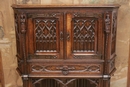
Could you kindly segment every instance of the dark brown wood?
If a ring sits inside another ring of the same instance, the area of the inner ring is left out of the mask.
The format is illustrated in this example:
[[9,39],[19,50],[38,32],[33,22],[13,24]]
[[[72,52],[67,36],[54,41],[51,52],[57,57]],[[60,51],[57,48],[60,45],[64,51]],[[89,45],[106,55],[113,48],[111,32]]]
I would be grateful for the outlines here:
[[43,85],[46,87],[52,87],[51,83],[54,84],[53,87],[81,87],[79,86],[86,87],[110,87],[110,82],[111,74],[113,74],[115,70],[115,49],[116,45],[117,13],[119,5],[13,5],[14,12],[15,16],[16,30],[17,54],[18,60],[18,69],[23,78],[24,87],[43,87]]

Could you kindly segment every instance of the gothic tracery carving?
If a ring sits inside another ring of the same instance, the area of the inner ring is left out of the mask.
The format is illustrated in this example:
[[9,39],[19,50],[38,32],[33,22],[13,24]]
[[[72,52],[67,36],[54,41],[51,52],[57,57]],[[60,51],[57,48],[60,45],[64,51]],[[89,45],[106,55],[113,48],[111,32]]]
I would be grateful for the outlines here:
[[57,29],[56,25],[57,21],[56,19],[35,19],[35,30],[36,44],[36,51],[41,52],[56,52],[57,51],[56,46],[57,48]]
[[45,14],[41,13],[43,14],[30,14],[27,16],[33,18],[40,17],[56,17],[58,13],[43,13]]
[[[39,84],[43,85],[45,85],[46,83],[46,85],[51,82],[54,83],[52,84],[56,86],[55,87],[59,85],[61,86],[59,87],[71,87],[70,83],[71,85],[71,83],[75,84],[76,87],[81,87],[79,86],[86,87],[89,81],[90,83],[88,84],[94,84],[95,86],[93,87],[99,87],[99,79],[88,79],[90,78],[86,79],[82,78],[83,79],[78,79],[72,78],[68,79],[64,78],[64,79],[55,78],[51,79],[40,78],[38,79],[32,79],[33,81],[33,86],[35,87],[36,83],[37,84],[41,85]],[[44,84],[43,83],[43,80],[47,80],[44,82]],[[47,81],[48,81],[48,82],[47,83]],[[86,84],[86,85],[85,86],[85,84]],[[40,86],[40,87],[41,87],[42,86]]]
[[99,87],[99,79],[86,79],[89,81],[93,84],[95,84],[96,87]]
[[73,19],[73,23],[74,21],[73,26],[74,26],[73,29],[73,35],[74,33],[73,38],[73,51],[76,52],[94,52],[95,50],[95,40],[96,26],[96,20],[94,18],[90,19],[75,19],[77,18]]

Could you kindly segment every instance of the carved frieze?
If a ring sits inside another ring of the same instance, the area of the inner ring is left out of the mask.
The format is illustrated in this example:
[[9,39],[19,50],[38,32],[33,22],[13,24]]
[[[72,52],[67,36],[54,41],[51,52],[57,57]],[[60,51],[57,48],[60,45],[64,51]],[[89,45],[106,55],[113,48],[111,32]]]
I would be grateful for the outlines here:
[[56,17],[57,15],[57,13],[43,13],[41,14],[28,14],[29,19],[30,18],[34,18],[43,17]]
[[102,16],[102,14],[100,13],[93,13],[89,12],[85,13],[77,13],[79,12],[73,14],[74,17],[92,17],[101,18]]
[[80,65],[62,65],[64,66],[58,65],[47,65],[49,66],[41,65],[31,65],[31,72],[62,72],[63,75],[66,75],[70,73],[68,72],[78,72],[79,74],[79,72],[94,73],[101,73],[101,65],[97,64],[98,65],[94,64],[89,64],[91,65],[84,65],[86,66]]

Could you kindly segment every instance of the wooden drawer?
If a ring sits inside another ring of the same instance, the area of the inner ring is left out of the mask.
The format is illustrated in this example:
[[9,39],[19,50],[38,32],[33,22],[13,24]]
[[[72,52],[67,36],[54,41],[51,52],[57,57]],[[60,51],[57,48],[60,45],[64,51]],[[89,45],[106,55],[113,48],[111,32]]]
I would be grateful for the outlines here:
[[30,62],[29,65],[29,76],[31,77],[35,76],[36,77],[94,77],[92,76],[96,77],[94,76],[99,77],[101,77],[103,73],[103,62],[99,61],[101,62],[95,62],[94,64],[94,61],[86,61],[82,60],[82,62],[77,60],[77,61],[75,60],[71,61],[73,60],[68,61],[70,60],[63,60],[65,61],[60,60],[55,61],[47,60],[49,61],[35,62]]

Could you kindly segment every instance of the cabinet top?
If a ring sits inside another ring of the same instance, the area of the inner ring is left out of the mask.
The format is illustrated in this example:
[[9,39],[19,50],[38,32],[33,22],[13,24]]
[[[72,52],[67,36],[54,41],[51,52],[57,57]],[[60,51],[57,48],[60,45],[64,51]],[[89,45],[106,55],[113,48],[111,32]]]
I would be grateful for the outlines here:
[[25,5],[27,4],[13,4],[12,7],[15,8],[63,8],[76,7],[80,8],[84,7],[89,8],[118,8],[121,6],[118,4],[91,4],[93,5],[89,4],[75,5],[44,5],[38,4],[40,5],[36,4],[27,5],[29,4]]

